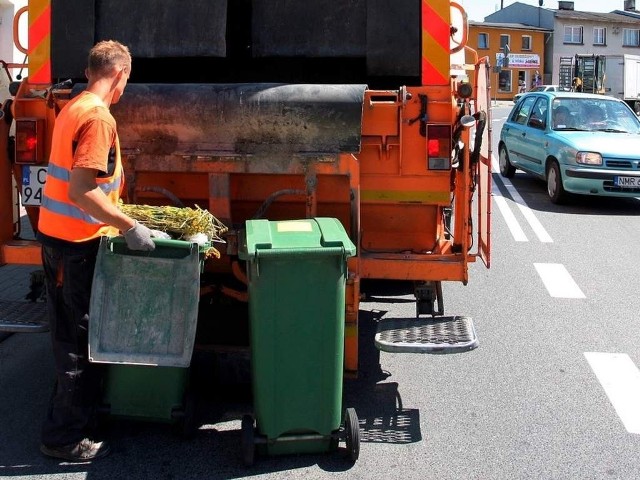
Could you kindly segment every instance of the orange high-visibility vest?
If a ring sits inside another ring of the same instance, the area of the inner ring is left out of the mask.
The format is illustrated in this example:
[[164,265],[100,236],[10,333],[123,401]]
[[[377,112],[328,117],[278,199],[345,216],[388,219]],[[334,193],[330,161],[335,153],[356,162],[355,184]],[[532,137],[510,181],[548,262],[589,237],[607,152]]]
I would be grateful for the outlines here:
[[[77,132],[88,112],[95,108],[107,108],[96,95],[84,91],[69,102],[57,117],[54,131],[46,181],[44,185],[42,203],[39,216],[38,230],[48,236],[72,242],[80,242],[90,240],[104,235],[113,236],[118,234],[118,230],[114,227],[107,225],[93,217],[69,200],[69,187],[70,175],[73,164],[73,146]],[[111,176],[96,178],[96,182],[113,204],[117,205],[124,184],[123,179],[119,140],[116,132],[115,145],[115,167]]]

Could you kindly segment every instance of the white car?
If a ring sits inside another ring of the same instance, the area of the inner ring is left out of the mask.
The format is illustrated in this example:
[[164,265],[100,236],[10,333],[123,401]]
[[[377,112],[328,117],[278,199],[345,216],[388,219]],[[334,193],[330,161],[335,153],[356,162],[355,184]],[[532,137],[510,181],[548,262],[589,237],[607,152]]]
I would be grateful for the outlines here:
[[530,89],[529,91],[521,93],[516,94],[513,99],[514,103],[517,103],[520,98],[526,93],[534,92],[555,91],[569,91],[568,89],[562,88],[558,85],[540,85]]

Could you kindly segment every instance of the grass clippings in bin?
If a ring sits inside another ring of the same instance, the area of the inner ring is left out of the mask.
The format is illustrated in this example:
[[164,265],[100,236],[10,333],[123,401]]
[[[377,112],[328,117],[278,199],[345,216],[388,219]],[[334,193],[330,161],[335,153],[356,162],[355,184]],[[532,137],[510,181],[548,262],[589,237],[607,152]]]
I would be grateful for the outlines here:
[[[141,205],[120,203],[119,207],[125,214],[149,228],[167,233],[174,239],[191,241],[195,236],[205,235],[208,242],[225,242],[221,237],[228,229],[225,225],[208,211],[200,208],[196,204],[195,208],[186,207]],[[206,258],[213,256],[220,259],[220,252],[211,246],[204,253]]]

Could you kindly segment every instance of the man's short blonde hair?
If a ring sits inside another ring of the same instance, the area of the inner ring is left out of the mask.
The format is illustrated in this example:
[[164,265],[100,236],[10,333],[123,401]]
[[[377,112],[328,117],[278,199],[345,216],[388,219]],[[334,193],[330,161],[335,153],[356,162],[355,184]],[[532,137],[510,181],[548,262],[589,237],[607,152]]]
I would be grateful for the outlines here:
[[88,59],[88,69],[91,74],[98,76],[105,76],[110,74],[114,68],[122,67],[126,67],[128,74],[131,69],[131,55],[128,47],[114,40],[106,40],[98,42],[90,51]]

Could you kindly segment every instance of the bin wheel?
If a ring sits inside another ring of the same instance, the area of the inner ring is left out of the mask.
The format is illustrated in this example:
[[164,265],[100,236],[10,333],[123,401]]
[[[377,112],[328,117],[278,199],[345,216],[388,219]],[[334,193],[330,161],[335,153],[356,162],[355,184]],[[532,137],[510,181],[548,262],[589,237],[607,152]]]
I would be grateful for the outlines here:
[[358,459],[360,447],[360,435],[358,418],[354,408],[347,408],[345,418],[346,448],[350,459],[353,463]]
[[255,458],[255,444],[254,421],[253,416],[247,414],[242,417],[241,425],[242,437],[242,451],[243,461],[245,465],[249,466],[253,465]]
[[195,394],[191,389],[187,389],[183,396],[182,406],[180,407],[173,408],[171,412],[171,417],[173,421],[171,429],[174,434],[183,437],[184,439],[188,439],[194,436],[197,430],[196,416],[197,408],[197,399]]
[[181,420],[181,435],[186,439],[192,438],[195,434],[197,430],[196,416],[197,408],[197,399],[195,395],[191,390],[187,390],[184,397],[184,416]]

